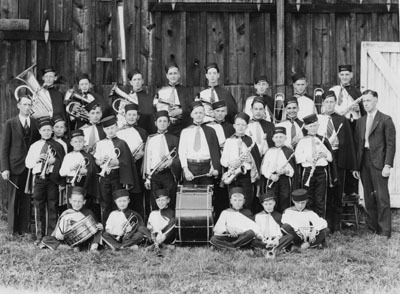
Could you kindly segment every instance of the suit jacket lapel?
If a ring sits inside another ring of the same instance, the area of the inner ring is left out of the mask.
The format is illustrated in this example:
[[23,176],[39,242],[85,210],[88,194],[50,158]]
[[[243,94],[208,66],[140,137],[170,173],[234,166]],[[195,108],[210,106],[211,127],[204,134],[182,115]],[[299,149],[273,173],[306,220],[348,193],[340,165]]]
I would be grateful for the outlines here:
[[378,110],[374,118],[373,123],[371,127],[370,134],[371,135],[378,125],[381,119],[381,114]]
[[14,126],[19,135],[23,138],[24,136],[23,132],[23,128],[20,121],[18,115],[14,120]]

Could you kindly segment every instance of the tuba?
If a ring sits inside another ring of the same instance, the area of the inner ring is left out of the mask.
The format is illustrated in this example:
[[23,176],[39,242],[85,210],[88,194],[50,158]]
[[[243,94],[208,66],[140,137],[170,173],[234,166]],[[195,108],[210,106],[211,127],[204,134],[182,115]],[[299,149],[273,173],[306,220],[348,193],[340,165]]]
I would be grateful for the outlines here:
[[322,112],[322,106],[324,90],[321,88],[316,88],[315,87],[314,92],[313,100],[318,114],[321,114]]
[[66,108],[66,112],[70,115],[76,118],[89,122],[89,117],[87,112],[84,107],[83,103],[87,104],[91,102],[90,101],[77,93],[72,89],[69,89],[66,93],[64,97],[64,102],[67,102],[74,98],[81,102],[81,103],[73,101],[69,102]]
[[33,65],[25,70],[15,78],[25,83],[25,85],[21,85],[16,88],[14,92],[14,96],[18,102],[20,98],[19,92],[21,89],[25,89],[32,94],[28,95],[32,101],[32,112],[31,114],[33,118],[36,118],[44,116],[53,116],[53,109],[50,95],[48,91],[42,87],[41,87],[34,74],[32,69],[37,65],[33,63]]
[[276,92],[274,101],[273,118],[272,116],[273,122],[274,124],[279,123],[282,119],[284,108],[284,103],[285,97],[283,93],[277,93]]
[[122,115],[124,115],[125,110],[124,109],[125,105],[128,104],[138,104],[138,100],[137,95],[132,96],[119,89],[117,83],[114,83],[109,94],[109,97],[119,97],[112,102],[112,107],[114,111]]

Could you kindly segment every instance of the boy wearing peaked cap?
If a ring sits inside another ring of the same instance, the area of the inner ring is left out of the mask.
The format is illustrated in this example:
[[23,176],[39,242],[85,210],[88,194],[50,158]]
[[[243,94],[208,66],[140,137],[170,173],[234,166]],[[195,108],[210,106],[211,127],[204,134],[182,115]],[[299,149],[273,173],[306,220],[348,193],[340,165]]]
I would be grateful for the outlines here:
[[111,212],[107,220],[104,233],[103,234],[103,242],[113,250],[128,248],[135,250],[138,249],[138,245],[146,238],[151,239],[150,233],[145,226],[142,218],[139,214],[128,207],[130,200],[129,192],[124,189],[113,191],[112,195],[117,208],[117,209]]
[[283,234],[281,230],[282,222],[281,224],[282,215],[278,212],[274,210],[276,203],[276,199],[275,194],[273,190],[270,190],[266,193],[261,194],[259,198],[260,202],[263,207],[263,211],[256,214],[255,219],[256,224],[259,226],[262,238],[261,239],[257,238],[252,241],[252,246],[257,248],[268,249],[272,250],[275,254],[279,254],[280,251],[288,246],[292,243],[293,239],[292,235]]
[[274,108],[274,99],[266,93],[269,87],[269,83],[266,75],[258,75],[254,80],[254,87],[256,90],[256,95],[247,98],[245,103],[244,112],[248,114],[252,118],[253,114],[251,109],[254,99],[258,98],[262,101],[264,106],[263,114],[262,118],[272,123],[273,112]]
[[[315,113],[304,118],[305,127],[308,133],[308,135],[300,140],[295,149],[295,156],[297,164],[301,164],[303,169],[302,178],[302,187],[308,190],[309,198],[308,207],[317,213],[321,217],[325,218],[326,212],[326,208],[328,179],[331,177],[333,183],[335,182],[336,176],[336,166],[333,160],[333,152],[329,140],[316,134],[319,126],[318,118]],[[330,163],[332,163],[332,170],[330,170]]]
[[[74,250],[78,251],[89,248],[92,251],[97,251],[101,240],[101,235],[100,231],[103,230],[102,224],[97,222],[97,219],[91,210],[84,207],[86,201],[85,198],[85,189],[81,187],[71,187],[71,192],[68,199],[71,207],[63,212],[59,218],[55,229],[51,236],[45,236],[39,246],[42,248],[48,248],[54,250],[62,243],[65,242],[69,245],[74,245]],[[87,240],[82,242],[75,246],[70,240],[66,240],[66,233],[76,228],[76,224],[90,215],[96,223],[97,232]]]
[[155,191],[154,196],[155,200],[157,204],[158,210],[153,210],[150,214],[148,221],[147,227],[151,233],[152,239],[156,248],[163,244],[173,244],[175,241],[175,225],[176,221],[175,216],[175,211],[168,206],[170,199],[167,189],[160,189]]
[[55,87],[55,83],[57,79],[57,75],[56,71],[52,66],[48,66],[48,67],[42,69],[41,71],[42,75],[43,83],[42,87],[47,90],[50,96],[53,112],[48,114],[50,117],[54,117],[58,115],[60,115],[65,118],[66,118],[66,111],[64,103],[64,98],[62,93]]
[[85,150],[88,152],[93,154],[93,149],[96,143],[103,139],[107,137],[100,122],[103,115],[102,110],[100,106],[97,101],[93,101],[85,106],[85,110],[88,112],[89,122],[85,125],[80,128],[84,131],[85,145]]
[[240,187],[235,187],[230,190],[230,201],[231,207],[223,211],[213,229],[214,233],[209,242],[214,246],[219,249],[236,250],[248,244],[256,237],[262,239],[260,228],[254,221],[254,217],[250,210],[244,208],[245,201],[244,190]]
[[297,72],[292,75],[293,88],[294,90],[294,95],[297,99],[299,108],[298,115],[299,118],[302,119],[306,116],[317,112],[315,105],[312,98],[306,94],[308,84],[307,81],[305,74],[301,72]]
[[265,155],[261,165],[261,174],[266,178],[265,190],[269,191],[273,190],[276,196],[277,205],[276,210],[281,213],[290,206],[290,196],[292,184],[292,179],[295,173],[296,168],[293,150],[290,148],[284,145],[286,138],[286,128],[277,126],[274,130],[273,139],[275,146],[269,149]]
[[139,193],[141,189],[136,168],[131,152],[127,143],[123,140],[117,137],[117,121],[115,116],[111,116],[104,118],[101,122],[107,137],[96,144],[96,150],[94,156],[97,165],[101,168],[100,177],[100,191],[101,199],[102,221],[104,225],[113,206],[112,193],[117,190],[124,188],[128,190],[132,193]]
[[34,175],[34,189],[32,198],[34,202],[36,229],[36,240],[38,244],[44,235],[49,235],[54,231],[57,220],[57,207],[59,191],[59,186],[65,186],[65,179],[59,175],[59,170],[65,154],[64,148],[57,142],[52,139],[52,124],[49,117],[42,117],[37,124],[41,139],[30,146],[25,160],[25,164],[28,169],[32,169],[32,175]]
[[320,217],[314,212],[306,208],[307,203],[309,198],[307,190],[301,189],[297,189],[292,192],[292,200],[295,205],[287,209],[286,209],[282,216],[282,231],[287,234],[293,236],[294,250],[300,249],[304,250],[310,247],[316,247],[321,244],[325,243],[325,239],[329,235],[329,231],[326,220]]
[[69,152],[71,146],[68,145],[66,136],[67,128],[66,120],[63,116],[58,115],[54,117],[53,118],[53,128],[54,140],[62,145],[66,154],[67,153]]

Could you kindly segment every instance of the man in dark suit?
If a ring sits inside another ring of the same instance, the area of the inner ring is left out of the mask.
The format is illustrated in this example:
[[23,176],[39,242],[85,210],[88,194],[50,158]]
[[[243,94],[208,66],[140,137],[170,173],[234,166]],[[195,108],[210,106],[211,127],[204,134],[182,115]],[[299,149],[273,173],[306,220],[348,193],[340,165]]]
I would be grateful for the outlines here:
[[355,139],[357,158],[358,171],[352,172],[356,178],[360,177],[364,188],[364,194],[365,204],[368,216],[368,224],[369,228],[378,234],[391,238],[391,221],[390,198],[388,187],[388,180],[393,163],[395,154],[396,144],[395,140],[396,134],[395,127],[390,116],[384,114],[377,110],[378,93],[371,90],[367,90],[363,92],[363,105],[367,113],[357,121],[355,133]]
[[4,133],[2,138],[1,155],[0,153],[1,172],[2,178],[7,181],[9,180],[16,184],[19,188],[10,186],[8,198],[8,230],[10,234],[19,233],[29,233],[29,229],[31,210],[31,196],[24,193],[28,171],[25,166],[25,158],[31,144],[40,138],[36,125],[36,120],[30,117],[30,113],[32,106],[32,101],[27,97],[21,97],[17,105],[19,111],[19,115],[8,120],[5,125]]

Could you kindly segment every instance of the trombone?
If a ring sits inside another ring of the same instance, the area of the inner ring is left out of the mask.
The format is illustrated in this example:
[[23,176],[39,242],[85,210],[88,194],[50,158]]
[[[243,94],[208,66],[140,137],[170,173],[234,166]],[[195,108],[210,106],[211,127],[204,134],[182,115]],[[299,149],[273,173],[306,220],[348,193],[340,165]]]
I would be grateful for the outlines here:
[[284,105],[285,95],[282,93],[276,93],[274,98],[274,102],[273,117],[272,116],[273,122],[274,124],[279,123],[282,119],[284,109]]
[[318,114],[321,114],[322,112],[322,106],[324,90],[321,88],[315,88],[314,90],[314,94],[313,98],[314,104],[316,108]]
[[[97,174],[102,177],[104,178],[107,173],[107,175],[110,174],[111,170],[111,168],[109,168],[110,163],[113,158],[110,156],[109,156],[105,163],[102,166],[101,172]],[[120,154],[120,149],[116,147],[115,146],[114,151],[116,155],[116,158],[119,158]]]
[[163,157],[160,161],[154,168],[146,177],[146,182],[150,182],[153,174],[157,173],[165,168],[165,164],[170,160],[174,159],[177,155],[176,147],[174,147],[169,153],[164,156]]
[[86,157],[84,157],[81,161],[71,181],[71,185],[74,186],[76,182],[80,182],[82,178],[83,174],[82,173],[82,169],[87,167],[89,164],[89,159]]

